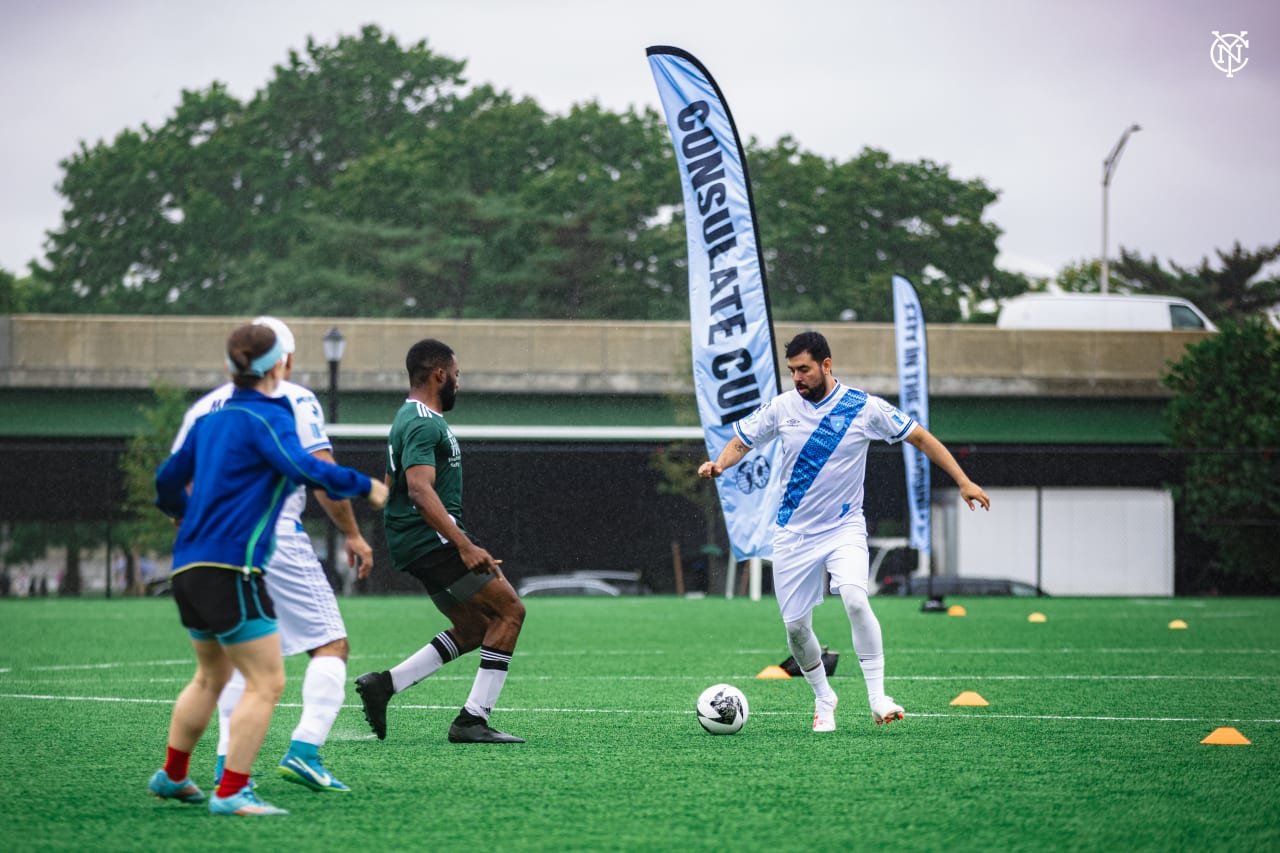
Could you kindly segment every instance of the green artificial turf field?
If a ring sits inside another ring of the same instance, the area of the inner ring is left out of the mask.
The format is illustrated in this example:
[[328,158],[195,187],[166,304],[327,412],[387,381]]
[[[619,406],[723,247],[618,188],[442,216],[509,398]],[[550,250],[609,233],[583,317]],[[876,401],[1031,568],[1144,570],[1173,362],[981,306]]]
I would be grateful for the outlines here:
[[[803,680],[756,680],[757,673],[788,655],[773,601],[633,597],[610,599],[535,598],[493,724],[529,740],[519,746],[449,745],[444,733],[469,689],[478,659],[472,654],[392,700],[385,742],[369,733],[352,688],[323,755],[353,793],[317,795],[278,778],[275,768],[297,720],[303,657],[288,660],[289,683],[256,769],[263,799],[293,812],[281,818],[213,818],[204,807],[156,801],[144,788],[163,758],[168,714],[194,664],[170,600],[0,600],[0,845],[7,850],[766,850],[1280,850],[1280,600],[953,599],[968,610],[964,617],[920,613],[918,599],[876,599],[887,648],[888,690],[908,711],[904,722],[873,726],[844,614],[836,600],[816,611],[818,636],[842,655],[833,684],[841,696],[836,733],[811,733],[812,694]],[[350,676],[388,667],[429,640],[445,624],[424,597],[343,599],[353,649]],[[738,735],[717,738],[701,731],[692,710],[700,690],[722,680],[738,685],[750,699],[751,717]],[[193,759],[193,779],[208,791],[213,762],[212,730]],[[1222,726],[1240,731],[1252,745],[1203,745],[1200,741]],[[960,708],[949,703],[965,690],[980,694],[990,705]]]

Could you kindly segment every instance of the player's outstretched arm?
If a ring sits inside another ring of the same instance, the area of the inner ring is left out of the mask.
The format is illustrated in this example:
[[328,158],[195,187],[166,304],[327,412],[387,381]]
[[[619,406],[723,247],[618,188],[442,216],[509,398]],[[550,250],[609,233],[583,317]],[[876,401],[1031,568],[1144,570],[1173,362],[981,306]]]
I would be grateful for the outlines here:
[[734,466],[743,459],[750,449],[740,438],[735,437],[724,447],[716,460],[702,463],[697,472],[699,477],[706,479],[710,479],[718,477],[726,470]]
[[976,509],[975,502],[982,505],[985,510],[990,510],[990,500],[980,486],[970,480],[949,450],[924,427],[917,425],[905,439],[922,452],[954,480],[959,488],[962,497],[971,510]]
[[[344,536],[345,550],[348,566],[357,569],[357,578],[362,579],[368,576],[373,566],[373,556],[371,547],[364,538],[358,526],[350,499],[334,500],[330,498],[321,490],[315,490],[313,493],[321,507]],[[336,460],[331,451],[322,448],[312,451],[312,455],[324,461],[336,464]]]

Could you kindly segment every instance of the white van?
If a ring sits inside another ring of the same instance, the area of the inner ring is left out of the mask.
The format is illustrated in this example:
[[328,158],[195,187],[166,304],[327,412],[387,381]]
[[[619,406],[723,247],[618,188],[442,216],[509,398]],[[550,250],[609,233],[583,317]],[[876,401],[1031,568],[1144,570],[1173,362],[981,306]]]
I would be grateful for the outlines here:
[[1026,293],[1005,301],[996,325],[1004,329],[1163,331],[1181,330],[1218,331],[1213,323],[1191,302],[1177,297],[1150,295],[1113,295],[1066,293]]

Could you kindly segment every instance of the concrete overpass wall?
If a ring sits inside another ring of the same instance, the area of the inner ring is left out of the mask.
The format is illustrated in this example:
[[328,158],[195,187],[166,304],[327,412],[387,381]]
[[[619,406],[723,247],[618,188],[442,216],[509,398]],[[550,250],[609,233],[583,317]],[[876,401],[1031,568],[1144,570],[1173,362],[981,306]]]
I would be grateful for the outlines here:
[[[427,336],[442,339],[458,351],[467,390],[511,394],[664,394],[690,392],[688,324],[650,322],[432,321],[286,317],[298,341],[294,379],[313,387],[324,388],[329,378],[320,340],[335,325],[347,336],[346,352],[341,366],[342,388],[351,391],[399,391],[405,387],[403,355],[414,342]],[[927,330],[933,396],[1119,397],[1158,398],[1169,396],[1159,383],[1169,361],[1179,359],[1187,346],[1201,339],[1205,333],[1011,331],[988,326],[936,325]],[[0,315],[0,388],[141,389],[157,377],[184,388],[205,389],[225,380],[222,350],[228,332],[247,318],[62,315]],[[776,323],[779,351],[793,334],[811,327],[823,332],[831,342],[837,375],[875,394],[897,394],[893,326],[886,324]]]

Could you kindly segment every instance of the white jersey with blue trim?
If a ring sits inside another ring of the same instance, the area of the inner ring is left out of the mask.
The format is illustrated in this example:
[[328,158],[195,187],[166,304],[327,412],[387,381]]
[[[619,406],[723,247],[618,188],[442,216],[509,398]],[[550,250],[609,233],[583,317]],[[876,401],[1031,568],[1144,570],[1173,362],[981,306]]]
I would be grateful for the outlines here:
[[794,390],[781,394],[734,424],[735,435],[750,449],[779,437],[783,444],[780,476],[785,484],[777,516],[777,525],[797,534],[823,533],[862,513],[866,462],[870,440],[882,440],[892,444],[902,441],[917,425],[915,420],[882,398],[843,385],[837,380],[833,389],[820,403],[811,403]]
[[[313,392],[305,387],[287,380],[281,380],[272,396],[278,397],[287,396],[293,409],[299,442],[309,454],[319,450],[332,450],[332,445],[325,429],[325,419],[318,399]],[[183,444],[187,434],[199,418],[220,408],[230,398],[235,386],[230,381],[203,396],[188,409],[170,451],[175,453]],[[306,486],[299,486],[286,500],[276,526],[277,533],[302,531],[301,517],[306,505]]]

